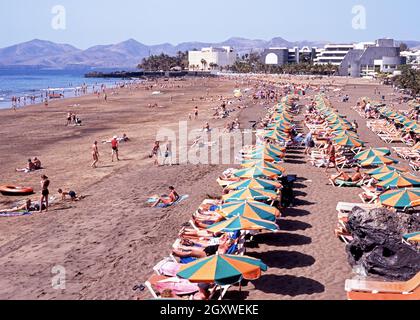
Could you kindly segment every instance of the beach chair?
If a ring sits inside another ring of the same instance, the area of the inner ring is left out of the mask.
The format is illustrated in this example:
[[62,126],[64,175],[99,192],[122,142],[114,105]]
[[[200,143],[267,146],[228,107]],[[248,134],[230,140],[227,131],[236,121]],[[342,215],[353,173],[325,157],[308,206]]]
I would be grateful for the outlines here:
[[162,275],[161,271],[163,266],[167,265],[169,263],[177,263],[176,259],[172,256],[170,256],[162,260],[158,263],[157,263],[153,269],[156,274],[162,276]]
[[363,203],[372,204],[373,204],[379,200],[379,198],[382,193],[383,192],[376,191],[372,191],[368,186],[364,186],[364,185],[360,187],[364,190],[359,196]]
[[362,280],[347,280],[345,284],[345,289],[349,300],[420,300],[420,272],[413,278],[406,282],[386,282]]
[[375,204],[357,203],[338,202],[336,209],[338,213],[339,217],[339,219],[343,217],[348,217],[348,215],[352,212],[354,208],[358,207],[364,210],[369,211],[374,209],[379,208],[379,206]]
[[412,169],[417,172],[420,171],[420,163],[419,159],[415,159],[417,160],[411,160],[409,164]]
[[378,134],[379,137],[384,141],[389,144],[394,143],[398,143],[403,142],[402,138],[401,137],[398,133],[394,134]]
[[357,182],[351,182],[338,179],[334,182],[331,178],[329,181],[333,186],[341,188],[345,187],[350,188],[358,188],[362,187],[365,183],[365,181],[363,178],[361,181]]
[[[145,283],[144,285],[148,290],[154,299],[158,300],[165,299],[160,296],[159,292],[155,288],[158,284],[173,283],[177,283],[183,280],[176,277],[169,277],[158,275],[152,275]],[[176,295],[175,300],[192,300],[195,293],[199,291],[198,285],[195,290],[195,285],[190,283],[189,288],[186,288],[186,292],[181,295]],[[184,282],[187,283],[189,282]]]

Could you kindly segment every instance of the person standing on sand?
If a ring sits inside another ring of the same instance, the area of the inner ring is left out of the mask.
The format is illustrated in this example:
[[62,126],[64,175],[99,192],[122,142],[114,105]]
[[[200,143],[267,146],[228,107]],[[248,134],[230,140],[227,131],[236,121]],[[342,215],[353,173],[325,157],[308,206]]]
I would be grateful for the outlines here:
[[97,144],[98,144],[96,140],[92,146],[92,152],[93,162],[91,166],[93,168],[97,168],[97,164],[99,161],[99,153]]
[[152,150],[151,157],[151,158],[153,157],[155,161],[154,160],[154,165],[157,166],[159,165],[159,155],[161,155],[160,142],[156,141],[154,146]]
[[169,160],[169,165],[171,166],[173,165],[172,152],[172,146],[171,142],[168,142],[166,146],[166,149],[163,162],[164,167],[166,165],[166,161]]
[[41,190],[40,209],[40,214],[43,210],[43,204],[45,200],[45,211],[48,212],[48,205],[49,189],[50,181],[46,175],[42,175],[41,178]]
[[119,148],[118,137],[116,136],[115,135],[111,141],[112,153],[112,162],[114,162],[114,155],[116,155],[117,162],[118,161],[120,161],[119,157],[119,153],[118,146]]

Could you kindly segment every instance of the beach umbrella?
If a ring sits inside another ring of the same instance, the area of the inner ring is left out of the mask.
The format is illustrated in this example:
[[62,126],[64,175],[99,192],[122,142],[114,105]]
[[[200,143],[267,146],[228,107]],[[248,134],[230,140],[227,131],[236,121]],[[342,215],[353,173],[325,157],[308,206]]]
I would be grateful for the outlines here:
[[252,231],[263,230],[276,231],[279,229],[278,225],[270,221],[266,220],[262,220],[252,219],[241,216],[235,216],[227,220],[217,223],[208,228],[207,227],[207,231],[214,233],[219,233],[223,232],[225,233],[230,232],[234,232],[243,230]]
[[407,234],[403,236],[404,240],[406,240],[408,242],[415,242],[419,243],[420,241],[420,232],[417,232],[413,233]]
[[380,181],[386,181],[395,178],[399,176],[400,172],[396,170],[392,171],[384,173],[373,175],[372,176],[375,180]]
[[267,201],[276,199],[279,195],[275,191],[271,190],[261,189],[256,189],[248,188],[246,189],[242,189],[223,196],[223,200],[226,202],[239,201],[246,200]]
[[419,180],[416,176],[405,174],[406,175],[401,174],[397,174],[392,177],[388,180],[380,182],[377,186],[383,188],[387,189],[396,188],[403,188],[420,187],[420,178]]
[[227,189],[232,190],[239,190],[249,188],[255,189],[259,189],[276,190],[281,188],[283,186],[278,182],[270,180],[257,178],[258,179],[247,179],[231,184],[227,187]]
[[285,141],[289,140],[289,136],[286,134],[280,131],[276,130],[271,130],[270,132],[266,133],[265,133],[263,137],[266,139],[269,139],[277,141]]
[[370,148],[370,149],[363,151],[359,152],[354,158],[361,161],[377,156],[387,156],[391,154],[391,151],[387,148]]
[[246,168],[250,168],[256,166],[263,168],[268,168],[278,170],[284,173],[286,172],[286,169],[279,164],[275,164],[277,163],[267,161],[255,159],[247,159],[249,160],[245,160],[241,163],[241,167]]
[[284,121],[287,122],[291,123],[293,121],[293,117],[289,114],[285,112],[281,112],[273,114],[272,118],[276,120]]
[[358,134],[352,131],[344,130],[338,130],[333,132],[333,135],[338,138],[339,137],[347,136],[352,138],[359,139],[359,138]]
[[375,156],[373,157],[372,157],[362,161],[361,164],[362,167],[376,166],[387,165],[398,163],[399,162],[391,158],[384,156]]
[[341,146],[352,147],[360,147],[364,145],[364,142],[356,138],[350,136],[344,135],[346,136],[342,136],[334,138],[333,141],[336,144]]
[[267,151],[271,152],[274,154],[281,155],[285,154],[286,150],[286,148],[269,144],[265,145],[252,146],[247,152],[242,152],[245,153],[251,154],[254,153],[261,153]]
[[347,125],[343,123],[336,123],[338,124],[334,124],[329,126],[333,131],[342,130],[350,130],[351,128],[351,126],[349,125]]
[[231,255],[214,255],[214,256],[197,260],[191,263],[181,266],[180,270],[177,275],[179,277],[188,280],[193,283],[205,283],[221,285],[229,285],[241,282],[243,280],[255,280],[261,277],[262,271],[267,271],[267,267],[261,260],[245,256]]
[[384,165],[384,166],[374,169],[370,170],[366,172],[367,174],[372,176],[375,175],[380,174],[394,172],[392,171],[402,172],[406,171],[406,170],[395,168],[397,167],[387,166],[389,165]]
[[263,146],[265,152],[265,150],[281,155],[286,153],[286,148],[284,147],[277,146],[269,144]]
[[270,152],[256,152],[254,153],[242,156],[246,160],[262,161],[269,162],[280,162],[285,156],[285,154],[279,155],[274,154]]
[[234,176],[244,179],[248,178],[275,178],[280,177],[284,174],[280,171],[275,169],[265,168],[263,168],[256,166],[255,167],[247,168],[239,170],[234,173]]
[[384,193],[380,196],[380,203],[385,206],[395,208],[406,208],[410,207],[414,204],[418,203],[420,199],[420,189],[414,188],[415,189],[396,190],[388,191]]
[[280,217],[280,211],[274,207],[260,202],[254,201],[235,201],[237,202],[232,202],[222,205],[218,211],[219,214],[228,219],[235,216],[241,216],[252,219],[261,220],[266,220],[270,221],[275,222],[277,217]]

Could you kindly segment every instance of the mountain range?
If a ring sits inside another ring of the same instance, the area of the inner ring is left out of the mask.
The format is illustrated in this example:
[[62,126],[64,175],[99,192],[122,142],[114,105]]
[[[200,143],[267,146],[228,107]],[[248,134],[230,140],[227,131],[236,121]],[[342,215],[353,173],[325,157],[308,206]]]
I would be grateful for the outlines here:
[[[232,46],[240,55],[254,51],[261,51],[267,48],[274,47],[292,47],[296,46],[301,47],[303,46],[322,47],[329,42],[325,41],[303,41],[291,42],[279,37],[274,38],[268,41],[262,40],[253,40],[235,37],[219,43],[187,42],[176,45],[168,43],[148,46],[132,39],[116,44],[94,46],[85,50],[82,50],[68,44],[61,44],[37,39],[8,47],[0,49],[0,67],[23,67],[23,66],[55,69],[74,68],[134,68],[145,58],[153,54],[159,54],[163,53],[174,56],[177,52],[198,49],[205,47]],[[420,47],[420,41],[404,41],[411,48]]]

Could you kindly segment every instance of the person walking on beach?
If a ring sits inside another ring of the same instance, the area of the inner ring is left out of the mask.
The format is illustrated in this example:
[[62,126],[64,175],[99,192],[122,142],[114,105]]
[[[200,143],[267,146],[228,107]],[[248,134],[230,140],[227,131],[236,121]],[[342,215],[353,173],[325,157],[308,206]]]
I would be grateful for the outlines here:
[[157,166],[159,165],[159,155],[161,155],[160,142],[158,141],[156,141],[154,146],[152,150],[151,157],[155,158],[154,159],[154,165]]
[[332,163],[338,173],[339,171],[336,164],[336,149],[332,141],[330,140],[328,143],[326,151],[327,156],[328,160],[327,159],[327,164],[325,172],[329,172],[328,171],[330,167]]
[[41,190],[40,209],[40,214],[43,210],[43,205],[45,201],[45,211],[48,212],[48,205],[49,189],[50,181],[46,175],[42,175],[41,178]]
[[93,168],[97,168],[97,163],[99,162],[99,158],[98,143],[96,140],[92,146],[92,154],[93,162],[91,166]]
[[304,140],[305,148],[305,155],[310,155],[311,153],[312,148],[316,147],[315,146],[315,143],[313,139],[312,133],[310,131],[305,138]]
[[114,162],[114,154],[116,157],[117,161],[120,161],[119,157],[119,153],[118,146],[119,148],[118,137],[116,136],[115,135],[111,141],[112,153],[112,162]]

